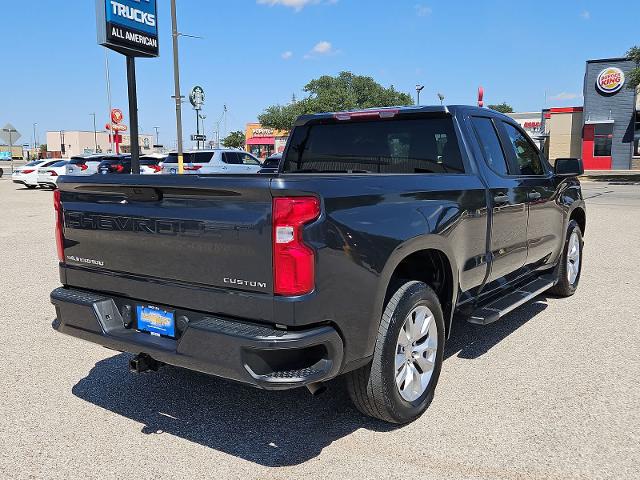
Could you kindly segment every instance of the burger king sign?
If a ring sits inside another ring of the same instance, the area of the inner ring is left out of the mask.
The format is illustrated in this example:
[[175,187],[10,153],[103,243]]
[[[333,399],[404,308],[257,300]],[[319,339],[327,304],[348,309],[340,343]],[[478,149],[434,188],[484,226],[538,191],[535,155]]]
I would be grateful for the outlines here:
[[613,94],[622,89],[625,81],[625,76],[622,70],[616,67],[609,67],[602,70],[598,75],[596,83],[598,89],[605,94]]

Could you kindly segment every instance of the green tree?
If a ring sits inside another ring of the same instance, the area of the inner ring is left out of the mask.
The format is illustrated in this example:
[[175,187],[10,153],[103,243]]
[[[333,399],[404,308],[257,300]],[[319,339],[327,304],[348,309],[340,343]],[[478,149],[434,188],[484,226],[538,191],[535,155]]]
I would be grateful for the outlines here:
[[231,148],[244,148],[246,142],[245,133],[241,131],[233,131],[226,137],[221,142],[224,147]]
[[628,88],[634,89],[640,86],[640,47],[634,46],[627,51],[627,57],[632,60],[636,63],[636,68],[631,71],[629,75],[629,79]]
[[505,102],[500,103],[502,104],[498,104],[488,105],[488,108],[501,113],[513,113],[514,111],[512,107],[508,104]]
[[326,75],[310,81],[302,90],[308,95],[300,100],[296,100],[287,105],[273,105],[267,108],[258,118],[263,126],[277,129],[290,130],[295,120],[299,115],[316,113],[402,105],[414,105],[411,95],[397,91],[393,86],[385,87],[376,82],[372,77],[356,75],[350,72],[341,72],[336,77]]

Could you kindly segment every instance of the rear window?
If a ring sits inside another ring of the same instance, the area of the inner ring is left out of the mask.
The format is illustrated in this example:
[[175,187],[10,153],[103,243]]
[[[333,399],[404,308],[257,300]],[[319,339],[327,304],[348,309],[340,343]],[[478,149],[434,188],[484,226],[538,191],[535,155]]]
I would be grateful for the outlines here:
[[68,163],[65,161],[59,161],[55,163],[49,166],[53,167],[61,167],[66,165]]
[[284,167],[284,172],[313,173],[319,172],[334,173],[374,173],[397,174],[448,173],[464,173],[464,168],[452,117],[394,120],[383,120],[310,125],[296,128],[291,141]]
[[81,165],[86,163],[86,159],[85,158],[77,157],[72,157],[69,162],[70,165]]
[[[155,158],[140,158],[140,165],[144,166],[157,165],[160,161],[159,159]],[[177,164],[177,160],[176,158],[176,162]]]
[[[208,163],[212,158],[214,154],[213,152],[195,152],[191,153],[183,153],[183,159],[184,163]],[[170,153],[164,162],[169,164],[174,163],[178,164],[178,158],[177,153]]]

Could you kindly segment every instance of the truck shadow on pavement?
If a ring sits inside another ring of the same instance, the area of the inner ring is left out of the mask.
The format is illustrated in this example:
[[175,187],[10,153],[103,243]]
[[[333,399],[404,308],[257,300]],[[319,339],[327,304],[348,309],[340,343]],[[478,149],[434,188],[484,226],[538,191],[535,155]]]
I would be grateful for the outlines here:
[[[79,398],[145,425],[141,432],[151,435],[170,434],[267,467],[276,467],[296,465],[317,457],[326,446],[362,428],[379,432],[389,432],[399,428],[361,415],[351,404],[341,379],[330,381],[327,393],[313,398],[304,388],[282,392],[263,391],[195,372],[168,366],[155,373],[135,375],[128,371],[129,354],[120,354],[98,362],[86,377],[78,382],[72,389],[73,394]],[[461,358],[473,359],[480,356],[546,308],[546,303],[536,302],[525,306],[494,325],[479,327],[460,322],[456,323],[453,335],[445,349],[445,359],[457,354]]]

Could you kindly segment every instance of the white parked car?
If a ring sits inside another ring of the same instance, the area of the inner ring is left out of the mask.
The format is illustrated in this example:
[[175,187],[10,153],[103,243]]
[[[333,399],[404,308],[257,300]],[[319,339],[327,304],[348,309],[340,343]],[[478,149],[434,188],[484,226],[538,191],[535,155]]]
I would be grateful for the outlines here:
[[20,184],[25,186],[30,189],[35,189],[38,185],[38,169],[42,167],[47,167],[61,160],[57,159],[55,160],[39,160],[30,162],[23,166],[15,169],[12,174],[12,179],[13,183]]
[[60,160],[48,166],[38,167],[38,172],[37,179],[38,185],[42,188],[57,188],[57,182],[60,176],[66,175],[66,167],[69,161],[65,160]]
[[[184,153],[184,173],[201,175],[212,174],[226,174],[257,173],[262,167],[261,162],[255,157],[247,152],[231,149],[215,149],[213,150],[191,150]],[[178,174],[178,160],[177,153],[171,152],[163,163],[163,174]]]

